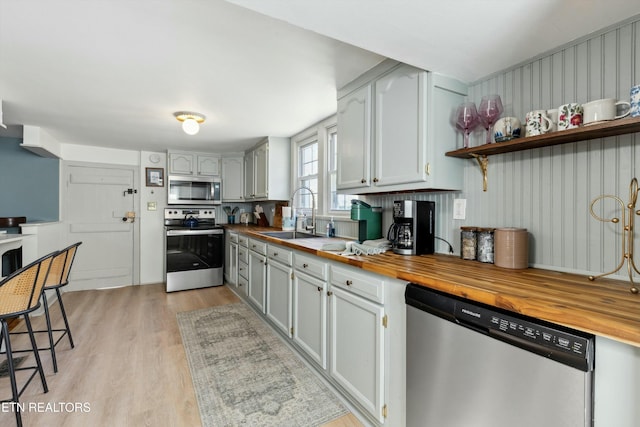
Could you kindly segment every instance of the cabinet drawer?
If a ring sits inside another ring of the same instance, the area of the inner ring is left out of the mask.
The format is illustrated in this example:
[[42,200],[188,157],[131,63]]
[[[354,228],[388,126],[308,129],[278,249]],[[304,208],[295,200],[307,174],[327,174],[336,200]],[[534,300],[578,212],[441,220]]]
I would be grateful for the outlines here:
[[379,277],[361,273],[340,267],[332,266],[331,285],[339,287],[361,296],[379,303],[384,303],[384,294],[383,289],[384,281]]
[[238,235],[238,241],[239,245],[247,247],[248,245],[248,240],[249,240],[247,236],[243,235]]
[[[248,288],[248,280],[247,278],[242,276],[238,276],[238,287],[241,288],[241,292],[246,293]],[[245,267],[245,272],[246,270],[246,265]]]
[[327,265],[318,258],[301,255],[296,253],[294,259],[294,265],[297,270],[305,272],[305,273],[323,280],[326,280],[327,276]]
[[238,248],[238,259],[239,263],[243,261],[246,265],[248,262],[248,250],[246,247],[240,246]]
[[245,280],[248,279],[248,264],[245,262],[239,261],[238,266],[239,284],[240,282],[240,277],[243,277]]
[[275,260],[291,267],[292,263],[292,251],[283,248],[279,246],[268,245],[267,250],[267,255],[270,260]]
[[257,240],[253,239],[249,239],[248,245],[249,249],[254,251],[260,254],[265,255],[267,254],[267,244],[264,242]]
[[229,241],[232,243],[238,243],[239,237],[237,233],[229,233]]

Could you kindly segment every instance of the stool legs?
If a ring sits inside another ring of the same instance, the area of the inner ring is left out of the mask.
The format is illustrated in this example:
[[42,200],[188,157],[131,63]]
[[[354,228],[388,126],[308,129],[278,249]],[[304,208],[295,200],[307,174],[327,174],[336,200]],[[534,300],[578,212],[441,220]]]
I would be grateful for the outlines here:
[[70,328],[67,317],[63,302],[61,293],[59,288],[56,288],[56,291],[58,300],[62,315],[65,325],[67,336],[68,336],[71,348],[75,347],[71,333]]
[[62,335],[67,334],[71,348],[75,347],[71,333],[62,298],[59,288],[56,288],[55,291],[57,295],[58,302],[62,315],[63,320],[65,325],[65,329],[53,329],[51,321],[47,298],[45,290],[43,293],[43,303],[45,314],[49,343],[49,349],[51,352],[53,368],[56,374],[58,371],[57,360],[55,351],[55,347],[62,337],[61,335],[58,341],[54,342],[53,331],[64,331]]
[[48,387],[45,376],[36,342],[28,313],[24,315],[26,325],[28,330],[31,343],[34,354],[36,359],[37,369],[39,372],[43,388],[43,392],[46,393],[48,392]]
[[[19,403],[19,396],[15,374],[15,370],[11,348],[9,331],[8,324],[5,319],[1,319],[2,327],[2,332],[1,334],[4,342],[7,359],[12,395],[11,402]],[[13,409],[15,413],[16,421],[18,427],[22,427],[22,421],[20,411],[18,405],[15,405]]]
[[57,373],[58,370],[57,365],[57,361],[55,351],[55,344],[53,338],[52,324],[51,323],[48,304],[46,293],[45,290],[42,295],[44,311],[45,311],[45,316],[48,335],[49,343],[49,349],[51,350],[51,354],[54,373]]
[[6,319],[0,319],[1,324],[0,341],[4,343],[7,362],[12,395],[12,399],[6,401],[14,403],[13,409],[15,414],[17,426],[22,427],[22,421],[19,403],[19,397],[26,388],[35,374],[34,372],[19,391],[16,378],[16,370],[29,369],[35,369],[39,374],[43,388],[44,393],[48,393],[48,387],[32,328],[28,314],[25,314],[24,317],[36,362],[36,366],[24,368],[16,368],[13,359],[13,353],[11,347],[9,328]]

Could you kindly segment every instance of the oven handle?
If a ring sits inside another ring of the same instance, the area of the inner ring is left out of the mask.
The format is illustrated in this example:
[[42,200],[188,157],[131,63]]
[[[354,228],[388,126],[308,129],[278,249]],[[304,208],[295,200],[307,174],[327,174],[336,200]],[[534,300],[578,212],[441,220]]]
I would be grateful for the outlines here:
[[167,230],[166,233],[167,236],[171,236],[192,235],[205,235],[218,234],[222,234],[225,232],[221,229],[199,230],[190,230],[186,229],[184,230]]

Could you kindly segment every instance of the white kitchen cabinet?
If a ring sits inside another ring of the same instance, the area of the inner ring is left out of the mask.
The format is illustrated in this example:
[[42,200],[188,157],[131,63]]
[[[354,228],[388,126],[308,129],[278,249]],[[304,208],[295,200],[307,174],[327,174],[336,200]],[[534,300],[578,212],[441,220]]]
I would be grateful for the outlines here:
[[371,99],[372,85],[368,84],[338,100],[337,113],[337,120],[339,136],[337,163],[337,189],[354,189],[365,188],[370,185],[371,141]]
[[[372,425],[405,426],[406,404],[406,312],[404,300],[405,282],[365,271],[361,269],[304,252],[297,251],[238,233],[238,281],[237,294],[262,312],[269,324],[284,337],[288,337],[294,349],[310,363],[324,378],[335,386]],[[242,271],[248,264],[248,275]]]
[[[291,337],[292,313],[292,269],[290,261],[290,251],[280,247],[269,245],[269,254],[267,259],[266,276],[266,295],[265,312],[268,319],[287,336]],[[285,256],[288,251],[289,256]]]
[[244,197],[248,200],[288,200],[290,196],[290,138],[267,137],[255,147],[245,153],[244,162],[245,170]]
[[385,353],[384,332],[384,306],[367,300],[337,286],[333,286],[333,279],[329,298],[330,310],[330,334],[330,376],[348,392],[353,397],[373,416],[380,422],[384,422],[385,413],[384,402],[384,357]]
[[244,159],[244,200],[253,200],[255,197],[255,192],[254,188],[255,180],[255,170],[254,165],[255,161],[254,159],[255,155],[253,149],[245,154]]
[[238,282],[238,233],[226,230],[225,235],[225,269],[224,274],[226,282],[231,286],[236,287]]
[[248,296],[250,301],[254,303],[259,310],[264,313],[265,311],[266,265],[266,259],[265,255],[266,251],[266,244],[250,238],[249,243],[249,252],[248,256],[249,260],[248,264],[249,272],[248,282],[249,282]]
[[220,174],[219,164],[220,160],[219,156],[211,154],[200,153],[168,152],[168,166],[169,174],[188,175],[211,176],[216,176]]
[[244,202],[244,156],[238,156],[236,157],[222,157],[221,162],[222,190],[222,202]]
[[339,91],[337,122],[340,141],[338,145],[337,188],[342,191],[361,194],[418,189],[458,190],[462,188],[463,164],[445,156],[446,152],[456,148],[456,132],[450,121],[450,117],[459,104],[463,102],[467,92],[466,86],[452,79],[389,60],[384,62]]
[[247,297],[249,286],[249,269],[248,265],[249,259],[248,240],[246,236],[238,234],[237,260],[238,270],[237,274],[238,292],[242,297]]
[[327,282],[313,277],[296,270],[294,274],[293,291],[293,341],[323,370],[327,368],[327,301]]
[[425,150],[427,139],[426,93],[427,73],[421,70],[406,65],[402,65],[375,81],[375,102],[374,157],[375,161],[373,183],[378,187],[427,181]]

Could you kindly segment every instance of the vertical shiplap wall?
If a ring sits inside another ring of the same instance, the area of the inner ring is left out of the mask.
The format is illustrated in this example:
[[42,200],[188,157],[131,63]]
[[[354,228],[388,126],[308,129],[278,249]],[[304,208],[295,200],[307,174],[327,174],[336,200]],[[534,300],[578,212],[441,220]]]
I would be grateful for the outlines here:
[[[501,227],[510,226],[527,228],[530,233],[530,261],[534,266],[582,273],[607,272],[615,268],[622,255],[621,228],[598,222],[588,213],[591,200],[602,194],[618,195],[626,203],[629,197],[629,183],[634,176],[639,178],[640,152],[636,148],[640,135],[627,135],[504,154],[489,157],[488,192],[482,192],[482,176],[476,161],[465,161],[465,184],[463,193],[423,193],[368,197],[368,202],[385,207],[385,224],[390,224],[392,200],[407,198],[437,201],[437,234],[451,242],[459,254],[459,226],[466,225]],[[527,112],[536,109],[550,109],[569,102],[583,103],[602,98],[628,100],[630,87],[640,83],[640,17],[558,49],[553,52],[484,79],[470,86],[469,99],[478,103],[484,94],[499,93],[506,109],[502,116],[513,115],[523,120]],[[467,198],[467,218],[463,221],[452,219],[453,198]],[[602,216],[621,216],[608,201],[598,210]],[[473,135],[472,146],[483,143],[484,133],[483,129]],[[446,246],[437,245],[438,252],[446,252]]]

